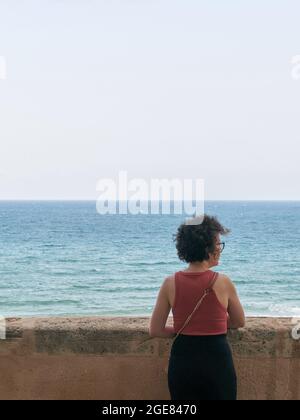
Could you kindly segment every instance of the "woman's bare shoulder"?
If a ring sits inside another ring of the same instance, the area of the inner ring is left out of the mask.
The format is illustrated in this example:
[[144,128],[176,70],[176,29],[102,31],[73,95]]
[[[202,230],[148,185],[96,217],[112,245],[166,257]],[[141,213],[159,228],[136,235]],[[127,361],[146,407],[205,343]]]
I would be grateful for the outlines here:
[[167,290],[172,290],[175,286],[175,277],[176,273],[174,273],[169,275],[165,278],[164,283],[164,284]]
[[222,280],[227,283],[232,282],[229,276],[224,273],[219,272],[218,275],[218,279],[219,277],[221,281]]
[[228,292],[233,292],[235,289],[234,283],[233,282],[229,276],[223,273],[218,273],[219,275],[218,277],[219,281],[218,283],[223,285],[224,289],[225,287]]
[[166,280],[164,280],[166,284],[169,284],[173,282],[175,278],[176,273],[174,273],[169,275],[164,279]]

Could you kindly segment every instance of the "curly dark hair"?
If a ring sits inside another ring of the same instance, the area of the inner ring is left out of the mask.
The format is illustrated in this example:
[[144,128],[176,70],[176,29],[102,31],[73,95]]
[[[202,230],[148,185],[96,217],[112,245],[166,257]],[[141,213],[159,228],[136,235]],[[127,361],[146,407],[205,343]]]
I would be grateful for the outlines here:
[[225,235],[230,233],[230,230],[221,225],[216,216],[210,216],[205,213],[202,224],[194,225],[184,223],[178,228],[178,232],[174,236],[174,240],[176,243],[177,252],[179,259],[188,263],[201,262],[209,259],[209,253],[215,252],[216,246],[216,237],[218,234]]

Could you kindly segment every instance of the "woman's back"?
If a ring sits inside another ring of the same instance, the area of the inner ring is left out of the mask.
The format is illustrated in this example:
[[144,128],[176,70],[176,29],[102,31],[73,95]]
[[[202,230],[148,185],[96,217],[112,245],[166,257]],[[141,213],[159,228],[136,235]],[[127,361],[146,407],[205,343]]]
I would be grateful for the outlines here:
[[219,274],[211,270],[203,272],[194,272],[180,271],[175,273],[173,285],[174,289],[174,300],[172,305],[172,309],[174,325],[174,331],[178,333],[184,324],[187,318],[192,312],[200,298],[202,297],[206,289],[210,289],[210,293],[206,296],[201,305],[197,310],[188,324],[184,329],[182,334],[187,335],[219,335],[227,333],[227,316],[228,297],[225,292],[221,290],[222,286],[218,286],[218,293],[221,298],[221,302],[215,290],[218,281]]

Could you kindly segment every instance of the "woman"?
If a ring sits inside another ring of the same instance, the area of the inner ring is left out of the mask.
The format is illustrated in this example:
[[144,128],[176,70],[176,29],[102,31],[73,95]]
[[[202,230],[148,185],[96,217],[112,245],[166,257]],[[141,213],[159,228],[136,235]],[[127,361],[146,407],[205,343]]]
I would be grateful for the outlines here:
[[[189,264],[185,270],[177,272],[166,279],[160,289],[155,308],[151,318],[149,331],[150,337],[159,337],[172,338],[178,333],[204,293],[208,289],[210,293],[206,296],[184,329],[173,342],[169,363],[168,378],[169,389],[172,400],[237,400],[237,380],[230,347],[227,340],[227,328],[241,328],[245,326],[245,314],[234,285],[228,276],[212,271],[211,268],[218,265],[221,253],[226,245],[220,241],[220,235],[226,235],[231,231],[223,227],[216,218],[204,214],[203,222],[199,224],[184,224],[179,227],[175,240],[179,259]],[[165,326],[171,309],[173,314],[173,327]]]

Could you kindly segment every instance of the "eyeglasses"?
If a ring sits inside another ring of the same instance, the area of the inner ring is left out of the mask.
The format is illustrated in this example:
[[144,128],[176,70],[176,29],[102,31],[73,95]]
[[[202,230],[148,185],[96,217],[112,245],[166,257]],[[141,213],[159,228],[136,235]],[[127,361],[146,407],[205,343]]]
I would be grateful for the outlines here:
[[224,252],[223,251],[225,247],[225,242],[220,242],[218,243],[216,244],[220,246],[221,246],[220,252]]

